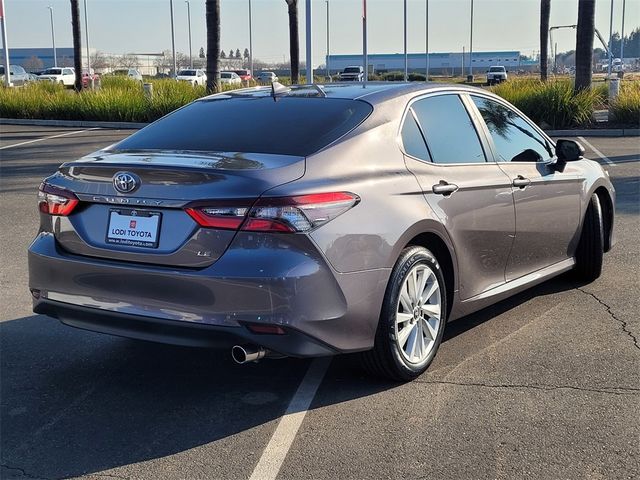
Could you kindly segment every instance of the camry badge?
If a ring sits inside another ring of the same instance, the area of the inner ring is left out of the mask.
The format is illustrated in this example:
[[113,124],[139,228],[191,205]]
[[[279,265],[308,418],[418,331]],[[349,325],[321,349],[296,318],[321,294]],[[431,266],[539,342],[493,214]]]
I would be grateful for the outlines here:
[[134,174],[129,172],[117,172],[113,177],[113,183],[114,187],[118,192],[123,193],[130,193],[136,190],[140,185],[140,181],[138,177]]

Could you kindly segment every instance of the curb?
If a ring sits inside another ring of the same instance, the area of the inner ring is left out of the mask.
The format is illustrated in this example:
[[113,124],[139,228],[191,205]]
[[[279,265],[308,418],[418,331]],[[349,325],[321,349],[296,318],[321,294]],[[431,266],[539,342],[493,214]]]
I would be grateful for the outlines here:
[[623,137],[640,136],[640,129],[635,129],[590,129],[578,130],[574,129],[564,130],[545,130],[546,134],[552,137],[574,137],[578,136],[587,137]]
[[79,120],[54,120],[32,119],[16,119],[0,118],[0,125],[19,125],[40,126],[63,127],[97,128],[116,129],[139,129],[145,127],[149,123],[121,122],[87,121]]
[[[94,128],[119,129],[140,129],[150,124],[148,123],[124,122],[87,121],[79,120],[54,120],[32,119],[20,119],[0,118],[0,125],[4,124],[9,125],[21,125],[40,126]],[[589,137],[621,137],[640,136],[640,128],[633,128],[629,129],[587,129],[579,130],[575,129],[559,130],[545,130],[546,134],[552,137],[574,137],[578,136]]]

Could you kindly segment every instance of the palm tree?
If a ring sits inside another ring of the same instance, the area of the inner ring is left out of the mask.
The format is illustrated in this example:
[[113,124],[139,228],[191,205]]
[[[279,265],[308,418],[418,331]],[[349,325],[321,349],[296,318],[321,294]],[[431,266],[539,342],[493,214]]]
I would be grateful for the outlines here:
[[544,83],[547,79],[548,73],[548,55],[550,14],[551,0],[541,0],[540,19],[540,63],[541,79]]
[[206,36],[207,51],[206,68],[207,82],[206,89],[208,93],[214,93],[220,91],[219,73],[220,37],[220,0],[206,0]]
[[73,37],[74,62],[75,74],[75,79],[74,88],[76,92],[80,92],[82,89],[82,68],[81,45],[80,17],[79,4],[78,0],[70,0],[71,4],[72,35]]
[[593,49],[595,26],[595,0],[579,0],[578,7],[578,17],[576,39],[576,46],[575,59],[576,69],[575,84],[574,88],[576,93],[591,87],[592,74]]
[[299,83],[299,45],[298,22],[298,17],[297,0],[285,0],[288,6],[289,24],[290,50],[291,74],[291,83],[295,84]]

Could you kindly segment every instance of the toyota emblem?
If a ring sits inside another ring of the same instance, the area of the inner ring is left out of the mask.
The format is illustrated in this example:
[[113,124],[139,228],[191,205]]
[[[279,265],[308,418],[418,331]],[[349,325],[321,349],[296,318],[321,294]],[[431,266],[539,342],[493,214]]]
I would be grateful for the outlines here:
[[140,181],[138,177],[134,174],[129,172],[117,172],[113,178],[113,183],[114,187],[118,192],[123,193],[130,193],[137,189],[140,185]]

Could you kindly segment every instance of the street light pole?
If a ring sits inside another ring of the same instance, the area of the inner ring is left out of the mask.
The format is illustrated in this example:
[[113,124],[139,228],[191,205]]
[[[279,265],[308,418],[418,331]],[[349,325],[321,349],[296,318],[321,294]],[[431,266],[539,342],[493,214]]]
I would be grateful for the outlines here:
[[52,37],[53,51],[54,67],[57,67],[57,55],[55,43],[55,30],[54,26],[53,7],[51,6],[46,7],[50,10],[50,18]]
[[89,81],[89,84],[92,90],[94,87],[94,81],[92,73],[91,75],[91,70],[89,42],[88,17],[87,4],[87,0],[84,0],[84,8],[85,30],[86,43],[87,65],[87,73]]
[[4,62],[5,76],[4,82],[6,87],[12,86],[11,80],[10,69],[9,51],[7,38],[6,23],[6,16],[5,9],[4,0],[0,0],[0,24],[2,32],[2,36],[4,56]]
[[251,0],[248,0],[249,14],[249,53],[250,71],[251,77],[253,80],[254,67],[253,63],[254,55],[253,57],[252,36],[252,4]]
[[407,40],[407,0],[404,0],[403,4],[404,8],[404,36],[403,40],[404,46],[404,82],[408,81],[408,63]]
[[190,8],[190,4],[189,0],[185,0],[186,6],[187,4],[188,24],[188,29],[189,51],[189,64],[191,69],[193,68],[192,53],[192,45],[191,24]]
[[473,26],[474,4],[474,0],[471,0],[471,5],[470,28],[470,36],[469,59],[469,77],[470,75],[472,81],[473,74],[472,65],[473,43]]
[[429,43],[429,0],[426,0],[426,16],[425,20],[426,30],[425,38],[426,64],[426,74],[425,79],[428,83],[429,79],[430,66]]
[[171,27],[172,46],[173,62],[173,74],[174,80],[177,76],[177,64],[175,44],[174,18],[173,0],[170,0],[170,5]]
[[611,77],[612,67],[612,51],[613,43],[612,45],[613,25],[614,2],[614,0],[611,0],[610,11],[610,32],[608,50],[609,50],[608,55],[608,73],[607,77]]
[[622,9],[622,17],[621,38],[621,47],[620,51],[621,67],[624,72],[624,40],[625,14],[626,0],[623,0]]
[[306,0],[306,68],[306,84],[314,84],[313,71],[312,39],[312,19],[311,0]]
[[329,54],[330,56],[330,34],[329,11],[329,0],[326,0],[326,52],[327,50],[326,59],[326,69],[329,80],[331,80],[330,67]]

